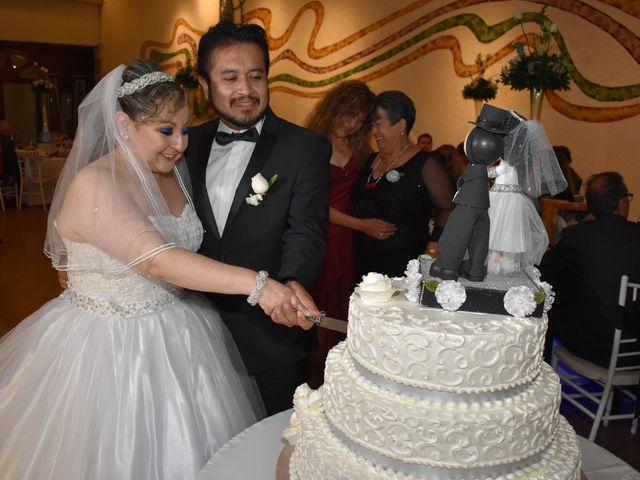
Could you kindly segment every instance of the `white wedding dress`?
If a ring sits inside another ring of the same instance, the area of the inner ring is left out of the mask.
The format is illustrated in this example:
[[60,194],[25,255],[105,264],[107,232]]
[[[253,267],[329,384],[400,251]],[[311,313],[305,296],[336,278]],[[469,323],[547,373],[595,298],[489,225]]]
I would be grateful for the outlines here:
[[[0,479],[103,480],[190,479],[195,477],[211,455],[232,436],[262,417],[262,408],[257,391],[245,371],[235,345],[218,314],[205,298],[126,268],[120,274],[89,271],[69,271],[69,290],[36,311],[0,340]],[[202,239],[202,226],[188,203],[180,217],[173,217],[181,233],[180,246],[196,251]],[[95,255],[116,267],[122,264],[91,245],[65,241],[73,264],[95,264]]]
[[548,237],[544,225],[531,197],[525,194],[518,182],[518,175],[516,169],[503,159],[498,166],[490,170],[490,176],[496,178],[495,182],[489,193],[490,199],[490,207],[488,212],[490,219],[489,253],[487,259],[487,270],[490,275],[512,274],[522,271],[526,266],[539,264],[548,245]]

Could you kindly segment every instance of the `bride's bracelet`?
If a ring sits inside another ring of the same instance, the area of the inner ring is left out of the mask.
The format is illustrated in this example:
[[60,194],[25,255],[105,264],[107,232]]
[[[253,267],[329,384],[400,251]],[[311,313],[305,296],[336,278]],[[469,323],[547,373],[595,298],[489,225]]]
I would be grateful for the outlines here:
[[255,284],[248,297],[247,302],[252,306],[256,306],[261,298],[267,279],[269,275],[267,271],[262,270],[258,272],[256,277]]

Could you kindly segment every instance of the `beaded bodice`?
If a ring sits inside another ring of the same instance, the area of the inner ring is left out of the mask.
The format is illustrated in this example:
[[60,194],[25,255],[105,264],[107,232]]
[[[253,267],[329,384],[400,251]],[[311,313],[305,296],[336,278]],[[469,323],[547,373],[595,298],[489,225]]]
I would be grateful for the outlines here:
[[[151,277],[132,268],[123,268],[124,264],[91,244],[75,242],[65,239],[70,263],[77,265],[96,265],[96,255],[101,260],[100,264],[110,267],[103,270],[78,270],[68,271],[69,287],[65,293],[74,304],[99,315],[115,318],[124,318],[154,312],[178,300],[183,292],[180,288],[161,280]],[[203,228],[192,206],[187,204],[179,217],[172,217],[179,227],[179,239],[175,242],[178,246],[195,252],[202,242]]]

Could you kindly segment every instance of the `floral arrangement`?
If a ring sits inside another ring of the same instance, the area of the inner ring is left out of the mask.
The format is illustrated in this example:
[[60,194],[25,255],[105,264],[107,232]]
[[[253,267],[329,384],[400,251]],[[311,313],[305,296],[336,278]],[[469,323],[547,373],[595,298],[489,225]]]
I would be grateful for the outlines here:
[[176,83],[180,85],[186,90],[193,90],[199,87],[199,83],[197,77],[197,73],[191,62],[191,58],[187,57],[186,65],[183,66],[181,65],[174,78]]
[[546,6],[535,16],[534,21],[541,25],[542,37],[539,45],[535,48],[531,45],[524,29],[522,12],[517,12],[513,17],[520,25],[527,41],[527,52],[522,44],[515,44],[518,54],[501,70],[500,82],[516,90],[569,90],[570,76],[563,55],[559,53],[552,53],[551,49],[553,36],[558,32],[557,26],[550,21],[545,11]]
[[486,62],[491,58],[491,54],[484,57],[480,54],[477,55],[475,63],[477,65],[479,73],[476,77],[472,77],[472,81],[463,87],[462,93],[463,99],[469,99],[486,101],[494,99],[496,97],[498,86],[493,80],[485,78],[484,73],[486,69]]
[[31,89],[36,93],[41,93],[50,91],[54,90],[55,86],[49,77],[49,73],[48,69],[34,62],[32,69],[32,73],[33,79],[31,83]]

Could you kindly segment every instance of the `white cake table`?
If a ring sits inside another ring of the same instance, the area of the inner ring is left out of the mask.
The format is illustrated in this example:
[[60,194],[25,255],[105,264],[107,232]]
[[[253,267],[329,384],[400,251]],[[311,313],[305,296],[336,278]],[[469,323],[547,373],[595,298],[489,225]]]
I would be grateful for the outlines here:
[[[281,438],[281,433],[288,425],[292,410],[288,410],[267,418],[249,427],[230,440],[214,454],[199,475],[198,480],[235,480],[240,479],[263,480],[274,480],[277,459],[285,443]],[[583,463],[582,468],[589,480],[640,480],[640,474],[623,461],[604,449],[582,437],[579,437]]]

